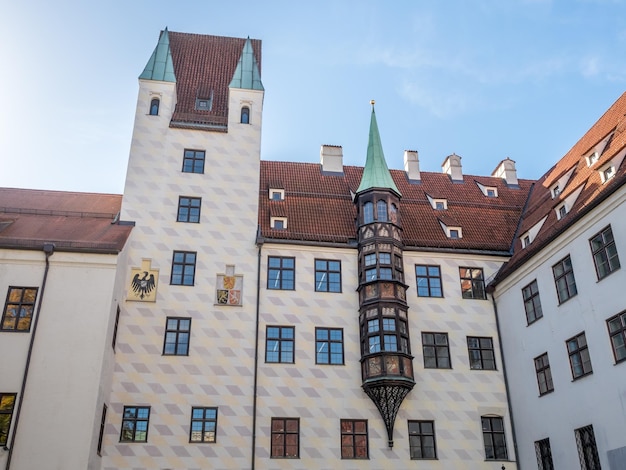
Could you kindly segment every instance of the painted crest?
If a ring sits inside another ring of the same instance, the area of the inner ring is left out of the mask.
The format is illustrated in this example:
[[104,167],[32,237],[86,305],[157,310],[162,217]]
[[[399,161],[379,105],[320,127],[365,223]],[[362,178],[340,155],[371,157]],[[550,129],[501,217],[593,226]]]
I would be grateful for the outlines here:
[[128,293],[127,300],[132,301],[155,302],[157,289],[159,270],[151,268],[151,260],[142,260],[142,264],[141,268],[131,268],[130,284],[128,287]]

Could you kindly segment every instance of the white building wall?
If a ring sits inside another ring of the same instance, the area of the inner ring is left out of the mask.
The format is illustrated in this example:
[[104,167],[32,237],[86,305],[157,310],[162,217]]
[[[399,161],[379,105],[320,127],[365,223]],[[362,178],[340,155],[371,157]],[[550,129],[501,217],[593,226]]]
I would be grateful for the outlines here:
[[[624,404],[626,397],[626,376],[623,363],[616,364],[610,342],[606,320],[624,310],[626,306],[622,292],[626,283],[626,273],[623,268],[626,261],[626,221],[623,202],[626,198],[626,190],[622,189],[611,197],[497,286],[495,294],[509,378],[512,404],[518,439],[520,463],[525,468],[537,468],[534,442],[549,437],[555,468],[580,468],[574,430],[587,425],[593,425],[602,469],[617,470],[609,465],[606,452],[626,446]],[[621,269],[598,281],[588,239],[609,225],[611,226],[622,265]],[[585,331],[593,370],[592,374],[573,380],[565,341]],[[567,256],[571,256],[578,294],[559,305],[551,266]],[[527,326],[521,290],[536,278],[544,317]],[[540,396],[533,359],[546,351],[548,355],[554,384],[553,392]]]

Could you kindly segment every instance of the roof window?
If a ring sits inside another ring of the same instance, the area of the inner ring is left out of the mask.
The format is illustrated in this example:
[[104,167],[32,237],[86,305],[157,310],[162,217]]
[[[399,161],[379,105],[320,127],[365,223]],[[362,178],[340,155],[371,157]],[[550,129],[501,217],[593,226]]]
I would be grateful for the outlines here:
[[566,214],[567,216],[568,211],[567,206],[564,204],[562,204],[556,208],[557,218],[560,220],[565,217]]
[[285,194],[285,190],[283,189],[270,188],[269,191],[269,199],[272,200],[276,201],[280,201],[284,200]]
[[436,210],[447,210],[447,201],[446,199],[438,198],[432,198],[431,196],[427,195],[426,195],[430,204],[431,204],[432,208]]
[[498,196],[498,192],[496,187],[490,186],[486,186],[476,181],[476,183],[479,188],[485,197],[497,198]]
[[287,218],[285,217],[270,217],[270,225],[272,229],[281,230],[286,229],[287,227]]
[[589,155],[586,158],[588,168],[589,167],[590,167],[599,160],[599,154],[596,150]]
[[527,246],[531,244],[532,241],[530,237],[530,234],[526,234],[521,237],[522,247],[522,248],[526,248]]
[[558,197],[561,191],[559,184],[556,185],[551,188],[552,199],[553,197],[553,199],[557,197]]
[[603,183],[605,183],[613,177],[615,176],[615,167],[612,165],[610,165],[600,170],[601,179]]

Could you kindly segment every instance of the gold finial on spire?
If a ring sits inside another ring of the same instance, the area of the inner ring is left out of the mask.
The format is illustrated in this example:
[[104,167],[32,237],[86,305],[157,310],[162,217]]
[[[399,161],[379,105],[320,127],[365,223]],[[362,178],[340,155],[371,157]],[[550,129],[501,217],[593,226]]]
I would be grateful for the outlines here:
[[375,104],[375,100],[371,99],[373,100],[370,100],[370,104],[371,104],[373,108]]

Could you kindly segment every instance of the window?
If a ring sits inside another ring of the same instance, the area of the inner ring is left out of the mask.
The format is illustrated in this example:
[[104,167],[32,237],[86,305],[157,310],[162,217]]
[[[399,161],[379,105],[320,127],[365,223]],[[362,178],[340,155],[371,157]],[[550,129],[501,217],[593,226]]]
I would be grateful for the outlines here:
[[563,204],[557,208],[557,216],[559,220],[563,218],[567,215],[567,208],[565,204]]
[[2,318],[2,322],[0,330],[7,331],[18,331],[29,332],[33,315],[37,292],[37,288],[31,287],[9,287]]
[[0,393],[0,446],[5,446],[7,445],[10,426],[15,403],[16,393]]
[[529,235],[525,235],[522,239],[522,247],[525,248],[529,245],[530,245],[531,241],[530,237]]
[[375,265],[377,260],[376,255],[377,254],[367,254],[369,255],[365,255],[364,260],[366,266],[368,266]]
[[553,199],[559,196],[560,192],[560,188],[558,184],[554,186],[551,191]]
[[615,176],[615,167],[611,165],[601,171],[601,179],[603,183],[605,183],[609,180],[614,176]]
[[602,279],[616,270],[620,268],[620,264],[616,247],[611,228],[610,225],[590,239],[590,243],[598,280]]
[[574,276],[572,263],[569,255],[560,261],[552,267],[559,303],[560,304],[577,294],[576,282]]
[[415,265],[417,292],[419,297],[443,297],[440,266],[422,265]]
[[205,157],[205,151],[184,149],[184,155],[182,172],[191,173],[197,173],[201,174],[204,173]]
[[523,298],[527,321],[529,325],[539,319],[543,316],[541,304],[536,279],[522,289]]
[[367,420],[359,420],[343,419],[340,421],[341,435],[341,453],[342,459],[368,459],[368,439]]
[[467,336],[467,341],[470,366],[471,370],[496,370],[495,358],[492,339],[488,337],[471,337]]
[[[197,110],[206,111],[210,111],[212,108],[212,99],[210,98],[196,98],[195,109]],[[212,96],[212,91],[211,94]]]
[[250,115],[250,111],[249,107],[245,106],[241,108],[241,115],[240,122],[244,124],[249,124]]
[[380,268],[380,274],[379,278],[383,280],[392,280],[393,278],[392,273],[392,269],[390,268]]
[[552,459],[551,452],[550,443],[548,438],[534,442],[537,460],[538,470],[554,470],[554,467]]
[[379,200],[377,203],[377,220],[381,222],[387,222],[388,220],[387,207],[387,203],[383,200]]
[[607,320],[608,329],[612,347],[616,363],[620,362],[626,359],[626,312],[623,312]]
[[272,418],[271,423],[271,458],[299,458],[299,418]]
[[422,343],[425,368],[440,368],[447,369],[451,368],[448,339],[448,333],[422,333]]
[[115,318],[113,331],[112,338],[112,347],[115,352],[117,337],[120,315],[121,311],[119,306],[117,306],[116,314]]
[[503,419],[500,417],[495,417],[483,416],[481,418],[483,435],[485,450],[485,456],[487,460],[507,460],[507,453]]
[[167,317],[166,322],[166,327],[164,343],[163,355],[188,355],[190,335],[190,328],[191,318],[185,318]]
[[191,197],[184,197],[180,196],[179,199],[177,219],[178,222],[184,222],[199,223],[200,221],[201,198]]
[[460,268],[459,267],[462,297],[466,299],[486,299],[485,285],[482,268],[477,268],[464,267]]
[[268,256],[268,276],[267,289],[286,290],[294,290],[295,270],[295,258],[291,257],[280,257]]
[[373,203],[371,202],[366,202],[363,206],[363,223],[366,224],[373,222],[374,218],[373,209]]
[[272,229],[279,230],[283,230],[287,228],[287,218],[285,217],[270,217],[270,225]]
[[120,442],[147,442],[148,426],[149,423],[150,407],[142,406],[124,406],[122,425],[120,438]]
[[321,364],[344,365],[343,337],[343,330],[338,328],[315,328],[316,340],[316,363]]
[[158,115],[159,111],[160,101],[158,98],[153,98],[151,101],[150,105],[149,114],[152,115]]
[[171,278],[170,285],[181,285],[194,286],[195,276],[196,253],[194,252],[174,251],[173,257]]
[[572,373],[573,379],[576,379],[585,375],[590,374],[593,372],[588,348],[584,331],[578,335],[566,341]]
[[486,188],[486,196],[494,198],[497,197],[497,189],[495,188]]
[[341,261],[315,259],[315,291],[322,292],[341,292]]
[[102,446],[105,427],[106,421],[107,408],[106,404],[103,404],[103,408],[102,410],[100,427],[99,432],[99,436],[97,446],[97,455],[101,455]]
[[266,332],[266,363],[294,363],[294,331],[294,327],[269,327],[268,325]]
[[189,443],[216,443],[216,430],[218,409],[215,407],[192,407],[191,415],[190,434]]
[[536,373],[539,391],[539,395],[543,395],[553,391],[554,389],[550,366],[547,352],[534,359]]
[[596,443],[592,424],[575,430],[575,437],[581,466],[581,470],[600,470],[601,467]]
[[449,235],[448,233],[449,238],[456,239],[461,238],[461,232],[459,228],[449,228]]
[[278,189],[270,188],[269,191],[269,199],[275,201],[280,201],[284,200],[285,194],[285,190],[283,189]]
[[434,202],[436,211],[437,210],[445,210],[446,208],[446,206],[445,201],[439,200],[435,200]]
[[598,161],[599,157],[597,150],[585,158],[587,159],[587,164],[588,166],[592,166],[594,163]]
[[411,459],[437,459],[436,451],[434,427],[434,421],[408,421],[409,442]]

